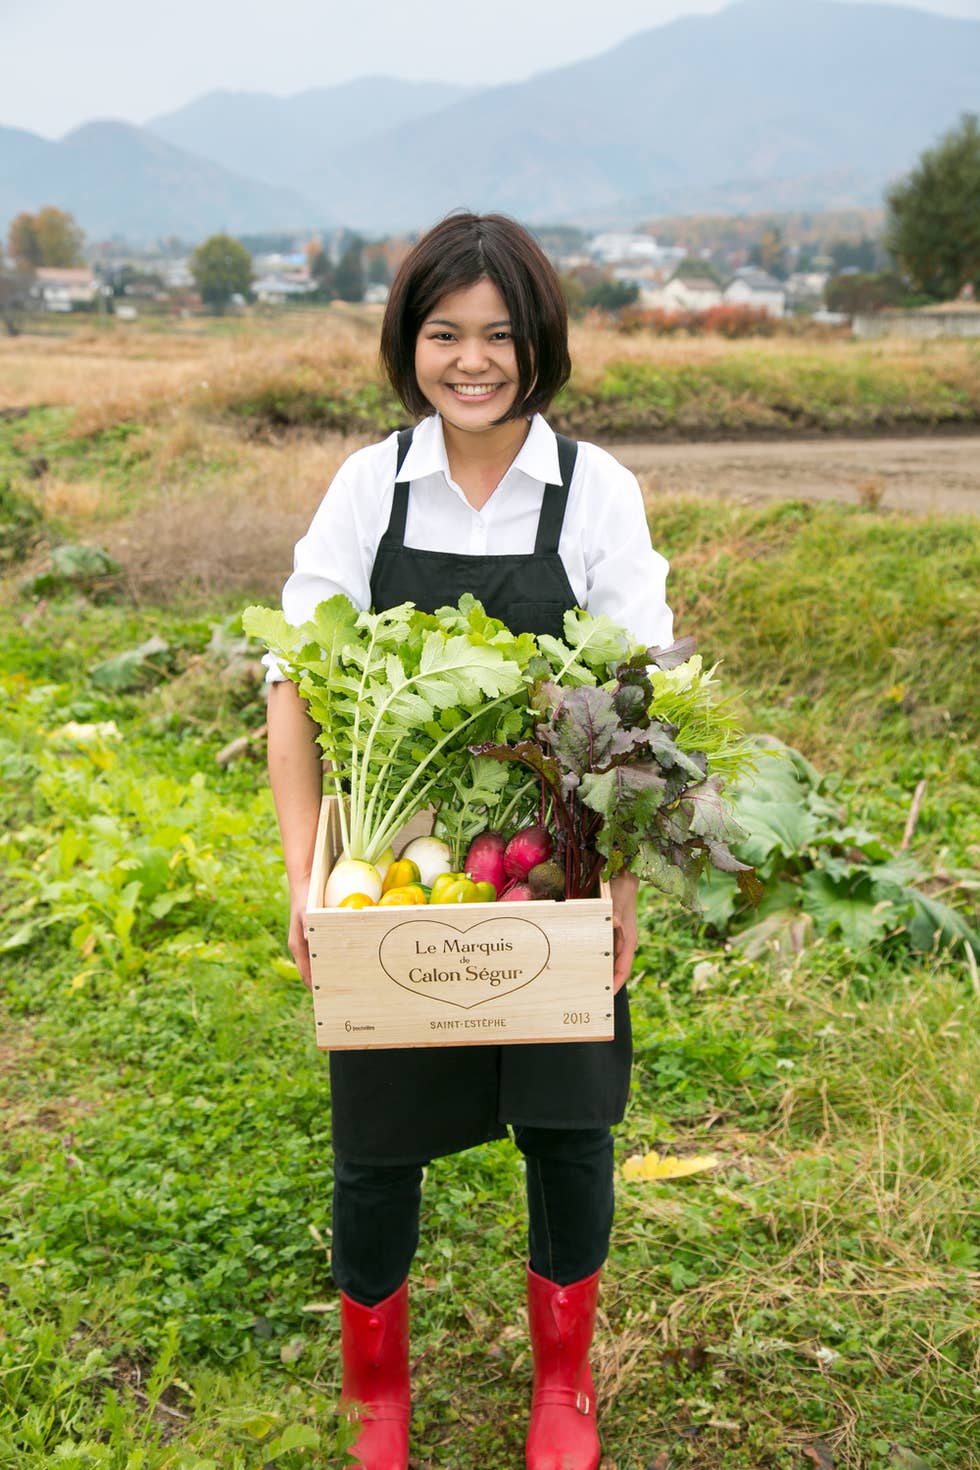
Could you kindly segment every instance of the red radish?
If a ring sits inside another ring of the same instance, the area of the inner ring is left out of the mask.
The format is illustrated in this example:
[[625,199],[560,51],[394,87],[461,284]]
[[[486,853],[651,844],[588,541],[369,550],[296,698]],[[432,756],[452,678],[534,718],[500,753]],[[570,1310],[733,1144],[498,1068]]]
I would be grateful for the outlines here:
[[518,881],[513,883],[500,894],[499,902],[518,901],[534,901],[535,896],[527,882]]
[[471,844],[462,869],[475,881],[487,881],[493,884],[498,894],[506,887],[507,878],[504,867],[504,852],[506,844],[499,832],[488,829],[476,837]]
[[508,877],[525,880],[531,869],[540,863],[547,861],[552,855],[553,847],[549,834],[543,826],[535,825],[518,831],[507,845],[503,855],[504,869]]

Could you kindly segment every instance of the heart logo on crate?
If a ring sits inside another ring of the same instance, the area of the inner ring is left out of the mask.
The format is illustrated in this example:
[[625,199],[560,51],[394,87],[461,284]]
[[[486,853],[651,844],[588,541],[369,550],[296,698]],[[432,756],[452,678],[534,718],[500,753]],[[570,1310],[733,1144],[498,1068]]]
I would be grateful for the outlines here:
[[378,950],[381,967],[394,982],[409,992],[469,1010],[522,988],[543,972],[550,958],[549,938],[534,922],[516,917],[486,919],[466,929],[430,919],[409,921],[388,930]]

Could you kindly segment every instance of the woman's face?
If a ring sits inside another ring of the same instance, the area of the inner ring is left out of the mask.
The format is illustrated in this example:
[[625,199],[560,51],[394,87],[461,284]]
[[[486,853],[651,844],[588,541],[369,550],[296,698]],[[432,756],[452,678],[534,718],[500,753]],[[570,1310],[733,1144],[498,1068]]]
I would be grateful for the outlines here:
[[438,302],[423,323],[416,342],[415,369],[419,387],[430,404],[447,421],[464,432],[480,432],[488,430],[509,411],[515,401],[519,386],[519,375],[507,306],[495,285],[485,277],[474,284],[447,295]]

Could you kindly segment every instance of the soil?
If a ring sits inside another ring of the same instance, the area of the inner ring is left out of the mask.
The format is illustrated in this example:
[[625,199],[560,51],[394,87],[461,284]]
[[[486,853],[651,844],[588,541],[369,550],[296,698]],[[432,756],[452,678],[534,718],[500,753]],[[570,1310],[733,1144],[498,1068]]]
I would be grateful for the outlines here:
[[920,437],[683,443],[622,443],[605,446],[639,477],[649,498],[657,492],[732,496],[743,502],[795,499],[841,502],[916,513],[980,514],[980,436],[924,436]]

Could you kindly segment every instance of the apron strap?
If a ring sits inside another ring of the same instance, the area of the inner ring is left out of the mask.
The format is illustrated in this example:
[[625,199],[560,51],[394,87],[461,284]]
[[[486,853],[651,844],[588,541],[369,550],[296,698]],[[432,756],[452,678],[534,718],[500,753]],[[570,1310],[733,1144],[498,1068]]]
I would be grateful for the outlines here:
[[385,545],[401,548],[404,544],[410,484],[406,481],[399,481],[398,477],[412,442],[414,431],[413,426],[398,431],[397,446],[397,455],[394,492],[391,512],[388,525],[379,545]]
[[570,485],[577,456],[577,442],[561,434],[556,434],[561,482],[556,485],[545,485],[534,550],[534,555],[557,554]]

